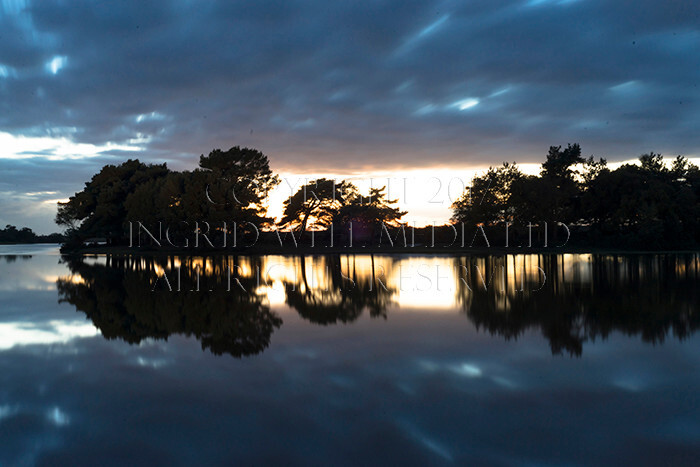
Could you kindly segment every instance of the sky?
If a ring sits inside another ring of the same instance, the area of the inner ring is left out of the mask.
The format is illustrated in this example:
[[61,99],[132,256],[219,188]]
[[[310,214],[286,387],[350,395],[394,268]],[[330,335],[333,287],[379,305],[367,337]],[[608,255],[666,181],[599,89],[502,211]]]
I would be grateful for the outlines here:
[[[401,200],[409,212],[405,220],[444,222],[449,216],[449,202],[460,183],[468,183],[475,171],[514,160],[531,172],[542,162],[549,146],[580,142],[584,154],[620,162],[653,150],[668,156],[700,157],[700,8],[696,1],[604,0],[344,1],[111,1],[0,0],[0,226],[10,223],[44,233],[59,230],[53,223],[56,201],[68,198],[106,164],[118,164],[131,157],[181,170],[195,168],[200,154],[239,145],[261,149],[270,159],[273,170],[293,180],[318,175],[408,179],[413,201]],[[271,201],[273,212],[288,189],[283,183]]]

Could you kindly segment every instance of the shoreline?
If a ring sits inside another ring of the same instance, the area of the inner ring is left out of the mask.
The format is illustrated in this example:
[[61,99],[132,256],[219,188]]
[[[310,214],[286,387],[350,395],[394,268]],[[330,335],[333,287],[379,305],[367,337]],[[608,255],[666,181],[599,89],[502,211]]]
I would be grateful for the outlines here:
[[341,247],[251,248],[221,249],[151,249],[147,248],[122,246],[103,247],[90,247],[68,252],[60,252],[66,256],[117,255],[152,256],[223,256],[227,255],[242,256],[314,256],[337,255],[372,255],[391,256],[395,255],[410,256],[450,256],[461,255],[472,256],[537,254],[542,255],[573,254],[651,255],[668,254],[695,254],[700,253],[700,249],[658,250],[645,250],[604,247],[481,247],[462,248],[442,247],[414,247],[410,248],[400,247],[355,247],[351,248]]
[[[101,246],[87,247],[71,251],[59,251],[60,256],[130,255],[139,256],[264,256],[268,255],[281,256],[366,255],[395,256],[457,256],[461,255],[472,256],[537,254],[542,255],[573,254],[626,255],[699,254],[700,249],[656,250],[646,250],[605,247],[566,246],[556,247],[483,247],[447,247],[443,246],[387,247],[370,246],[366,247],[331,247],[325,246],[313,247],[309,246],[289,247],[274,246],[266,248],[256,246],[244,248],[219,249],[203,248],[164,248],[156,249],[145,247]],[[61,243],[3,243],[2,246],[53,246],[60,249]]]

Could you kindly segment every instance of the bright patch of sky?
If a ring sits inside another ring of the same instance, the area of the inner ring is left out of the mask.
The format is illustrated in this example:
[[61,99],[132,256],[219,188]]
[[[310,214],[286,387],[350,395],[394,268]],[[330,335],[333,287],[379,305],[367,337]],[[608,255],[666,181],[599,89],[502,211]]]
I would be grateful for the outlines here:
[[8,78],[16,75],[16,73],[14,69],[8,66],[1,64],[0,65],[0,78]]
[[0,159],[27,159],[35,157],[44,157],[50,160],[78,159],[98,156],[103,152],[112,150],[139,151],[143,150],[141,146],[110,143],[102,145],[96,145],[85,143],[76,143],[65,137],[56,138],[52,137],[37,137],[19,136],[4,132],[0,132]]
[[148,135],[138,132],[135,136],[135,137],[128,140],[129,145],[133,145],[146,144],[152,141],[152,136]]
[[610,87],[609,90],[615,93],[622,94],[630,94],[637,93],[641,91],[642,85],[639,81],[634,80],[630,80]]
[[480,102],[479,99],[475,98],[468,98],[456,102],[452,104],[452,106],[457,108],[461,111],[467,110],[477,106]]
[[55,56],[45,64],[45,69],[49,72],[54,75],[58,74],[59,71],[66,66],[68,59],[66,56]]
[[494,92],[487,97],[497,97],[507,93],[510,91],[510,87],[506,87],[506,88],[501,89]]
[[431,114],[437,111],[447,111],[456,109],[460,111],[468,110],[475,107],[480,104],[480,100],[476,98],[468,98],[457,101],[445,106],[440,106],[430,103],[419,107],[413,114],[416,116],[422,116]]
[[136,123],[138,123],[150,121],[160,121],[165,119],[165,115],[162,114],[156,111],[153,111],[153,112],[142,114],[137,115],[135,119]]

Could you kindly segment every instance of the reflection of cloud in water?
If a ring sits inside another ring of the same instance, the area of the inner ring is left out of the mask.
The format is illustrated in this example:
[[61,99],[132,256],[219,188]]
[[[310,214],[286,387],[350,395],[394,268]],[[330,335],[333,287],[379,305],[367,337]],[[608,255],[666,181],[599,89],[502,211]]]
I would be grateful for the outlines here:
[[638,392],[647,390],[652,383],[653,385],[652,379],[645,372],[643,368],[635,368],[625,371],[621,371],[613,377],[612,386],[625,391],[632,392]]
[[482,369],[474,363],[465,362],[457,364],[452,364],[442,363],[425,360],[421,360],[418,364],[421,369],[425,372],[431,373],[436,372],[443,372],[447,371],[460,376],[470,377],[474,378],[482,376]]
[[9,245],[0,245],[0,256],[13,255],[59,255],[59,246],[56,244],[11,244]]
[[451,371],[458,375],[468,377],[473,377],[473,378],[482,376],[482,370],[477,366],[473,364],[467,363],[462,363],[461,365],[451,366]]
[[493,382],[502,387],[504,387],[508,389],[514,389],[518,386],[515,383],[508,379],[500,376],[495,376],[491,378]]
[[450,451],[439,442],[426,435],[417,427],[413,424],[408,422],[400,422],[401,427],[409,437],[419,442],[424,448],[445,460],[453,462],[454,458]]
[[[417,375],[418,379],[426,374],[433,374],[437,373],[450,374],[460,378],[479,379],[482,381],[490,382],[499,388],[513,390],[521,386],[514,381],[512,377],[502,374],[504,369],[496,369],[492,368],[486,375],[483,366],[473,362],[439,362],[422,359],[417,362],[419,370]],[[397,388],[401,391],[409,395],[415,395],[414,381],[411,385],[404,381],[397,384]]]
[[0,323],[0,350],[10,349],[15,346],[22,345],[34,345],[38,344],[42,345],[59,343],[64,344],[76,338],[92,337],[100,334],[99,330],[92,324],[81,321],[63,321],[54,320],[43,323],[14,322],[6,323]]
[[62,427],[70,424],[70,419],[67,414],[58,407],[54,407],[48,411],[46,416],[49,421],[58,427]]
[[146,358],[139,356],[136,361],[139,366],[143,367],[147,367],[155,369],[158,369],[172,363],[172,361],[164,359]]
[[16,407],[12,407],[8,405],[3,405],[1,406],[0,407],[0,422],[4,419],[13,416],[16,412],[17,414],[17,409]]

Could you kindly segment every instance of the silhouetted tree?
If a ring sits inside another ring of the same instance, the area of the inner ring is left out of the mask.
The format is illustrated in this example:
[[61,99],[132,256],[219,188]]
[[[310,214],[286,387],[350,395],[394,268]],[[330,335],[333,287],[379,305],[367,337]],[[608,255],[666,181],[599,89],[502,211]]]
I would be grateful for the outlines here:
[[236,146],[226,151],[215,149],[206,156],[202,155],[199,162],[200,169],[191,174],[190,184],[204,188],[199,194],[207,203],[203,208],[202,218],[211,222],[233,220],[263,223],[271,221],[264,217],[267,209],[264,203],[270,192],[279,182],[279,177],[273,174],[269,166],[269,161],[266,155],[255,149]]
[[580,187],[575,178],[576,173],[572,166],[586,161],[581,156],[581,150],[578,144],[569,144],[566,149],[561,150],[561,146],[551,146],[547,155],[546,161],[543,163],[540,177],[523,177],[513,182],[512,188],[513,192],[511,198],[515,214],[524,222],[546,222],[550,227],[559,222],[568,224],[578,220],[580,213]]
[[356,192],[350,191],[346,194],[345,203],[338,211],[335,216],[334,223],[339,226],[339,230],[344,230],[350,227],[353,229],[353,235],[360,240],[375,238],[380,235],[383,224],[389,227],[396,227],[400,225],[400,219],[407,213],[391,205],[397,203],[399,199],[387,200],[386,187],[381,188],[371,188],[368,196],[363,196]]
[[485,174],[473,177],[471,185],[451,206],[453,213],[452,220],[456,222],[463,222],[469,224],[491,224],[510,220],[514,214],[511,202],[512,184],[523,176],[516,164],[506,163],[496,168],[490,167]]
[[651,153],[640,157],[640,165],[626,164],[613,171],[604,170],[587,182],[584,197],[584,216],[594,224],[597,243],[619,246],[627,246],[646,249],[676,247],[683,245],[690,246],[698,243],[700,211],[698,203],[698,169],[682,157],[676,158],[670,170],[664,165],[662,156]]
[[267,156],[257,150],[235,146],[227,151],[215,150],[205,156],[200,156],[199,168],[193,171],[170,172],[165,164],[159,165],[144,164],[137,160],[130,160],[117,166],[107,165],[87,183],[84,189],[70,198],[68,202],[58,204],[56,223],[67,228],[70,243],[75,247],[80,246],[85,239],[92,237],[105,237],[110,244],[124,243],[127,233],[127,221],[141,222],[154,228],[159,221],[168,224],[201,222],[221,226],[223,222],[253,222],[262,225],[270,221],[265,215],[266,211],[265,201],[271,189],[279,182],[279,178],[271,172]]
[[306,230],[309,219],[313,219],[316,226],[325,227],[331,224],[333,218],[345,203],[345,196],[349,183],[345,182],[338,183],[334,180],[322,178],[310,182],[302,186],[284,202],[284,211],[281,224],[287,227],[299,229],[301,238]]
[[137,160],[129,160],[117,166],[107,165],[86,184],[84,189],[71,197],[68,202],[59,204],[59,209],[56,220],[59,225],[67,226],[71,235],[80,239],[91,237],[105,237],[110,244],[122,241],[125,237],[126,210],[125,201],[140,186],[150,181],[167,175],[168,170],[165,164],[160,165],[144,164]]

